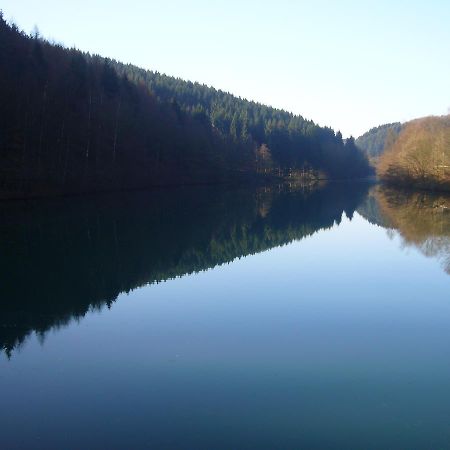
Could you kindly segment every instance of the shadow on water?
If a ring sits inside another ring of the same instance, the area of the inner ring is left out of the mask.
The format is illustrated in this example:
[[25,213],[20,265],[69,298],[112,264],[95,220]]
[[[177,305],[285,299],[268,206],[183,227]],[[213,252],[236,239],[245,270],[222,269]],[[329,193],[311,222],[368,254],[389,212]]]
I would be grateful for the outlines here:
[[4,204],[0,210],[0,268],[2,275],[0,290],[0,344],[8,356],[34,331],[43,338],[48,330],[66,325],[73,319],[81,318],[90,310],[111,305],[120,293],[128,292],[140,286],[200,271],[303,238],[339,222],[344,212],[350,219],[367,194],[368,185],[364,183],[352,184],[340,183],[312,190],[288,191],[277,187],[256,189],[192,188],[76,199]]

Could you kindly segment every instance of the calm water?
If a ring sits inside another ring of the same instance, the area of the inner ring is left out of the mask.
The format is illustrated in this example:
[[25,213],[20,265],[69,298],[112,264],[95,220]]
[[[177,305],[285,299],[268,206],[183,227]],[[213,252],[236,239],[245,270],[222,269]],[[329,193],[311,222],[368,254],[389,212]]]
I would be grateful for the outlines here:
[[450,448],[450,197],[393,192],[364,184],[333,184],[318,190],[289,192],[280,189],[234,190],[195,188],[115,196],[7,204],[0,207],[0,400],[0,448],[78,449],[83,448],[231,449],[252,448]]

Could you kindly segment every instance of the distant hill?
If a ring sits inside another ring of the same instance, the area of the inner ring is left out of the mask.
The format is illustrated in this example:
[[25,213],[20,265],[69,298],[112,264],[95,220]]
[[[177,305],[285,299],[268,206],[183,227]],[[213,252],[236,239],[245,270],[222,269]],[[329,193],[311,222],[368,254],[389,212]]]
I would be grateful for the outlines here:
[[401,132],[398,137],[380,158],[377,171],[381,179],[388,183],[409,187],[442,190],[450,190],[450,115],[438,117],[428,117],[411,121],[403,125]]
[[397,122],[395,123],[385,124],[371,129],[356,139],[356,145],[367,154],[368,157],[372,159],[377,159],[384,152],[386,143],[388,136],[391,138],[396,138],[400,132],[402,127],[401,123]]
[[289,112],[245,100],[207,86],[182,80],[49,43],[37,34],[29,36],[4,20],[0,11],[0,198],[130,189],[152,186],[245,181],[263,177],[309,176],[316,178],[349,178],[366,176],[371,170],[366,157],[356,146],[353,139],[342,140],[342,135]]

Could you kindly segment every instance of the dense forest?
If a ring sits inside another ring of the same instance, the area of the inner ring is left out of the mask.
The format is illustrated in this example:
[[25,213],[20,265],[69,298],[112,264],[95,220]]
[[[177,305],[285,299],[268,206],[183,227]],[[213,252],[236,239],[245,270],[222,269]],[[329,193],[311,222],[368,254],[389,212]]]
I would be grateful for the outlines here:
[[450,116],[442,116],[440,117],[429,117],[415,120],[404,124],[399,135],[386,150],[380,159],[377,167],[377,171],[381,179],[387,183],[410,187],[426,189],[450,190]]
[[0,348],[10,354],[33,330],[43,337],[47,331],[82,317],[90,310],[112,305],[118,295],[144,285],[203,270],[306,237],[341,220],[344,211],[350,218],[366,194],[369,186],[365,183],[343,183],[318,189],[291,191],[270,187],[229,189],[222,187],[187,187],[158,190],[154,192],[105,194],[88,198],[75,198],[70,202],[58,198],[35,201],[6,202],[0,205],[0,271],[2,275],[0,286],[0,315],[2,319],[0,330]]
[[216,89],[127,65],[48,42],[36,32],[30,36],[5,21],[0,14],[0,137],[0,197],[18,197],[139,188],[152,186],[251,180],[269,177],[338,178],[363,177],[371,172],[366,156],[356,147],[353,137],[345,141],[339,132],[317,126],[313,122],[287,112],[242,99]]
[[398,122],[395,123],[385,124],[371,129],[356,139],[356,145],[367,154],[368,158],[375,162],[381,155],[384,151],[386,147],[391,145],[401,131],[402,124]]

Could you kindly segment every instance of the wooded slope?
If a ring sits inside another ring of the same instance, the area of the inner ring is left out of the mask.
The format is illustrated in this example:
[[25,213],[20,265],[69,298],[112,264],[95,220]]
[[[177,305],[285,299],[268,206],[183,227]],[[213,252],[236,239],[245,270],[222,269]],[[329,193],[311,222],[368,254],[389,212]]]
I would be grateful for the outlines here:
[[371,129],[356,139],[356,145],[367,154],[370,159],[377,160],[385,150],[386,144],[389,145],[390,142],[397,137],[401,130],[402,125],[398,122],[395,123],[385,124]]
[[398,137],[380,158],[377,170],[381,179],[389,183],[410,187],[414,187],[427,189],[450,190],[450,116],[443,116],[439,117],[429,117],[415,120],[404,124]]
[[367,160],[351,139],[345,141],[340,134],[287,112],[264,106],[200,84],[188,82],[47,42],[38,35],[28,36],[13,25],[6,23],[0,13],[0,197],[18,197],[139,188],[157,185],[207,183],[250,180],[270,176],[284,177],[295,172],[309,172],[329,178],[348,178],[364,176],[371,172]]

